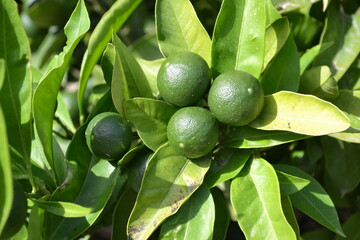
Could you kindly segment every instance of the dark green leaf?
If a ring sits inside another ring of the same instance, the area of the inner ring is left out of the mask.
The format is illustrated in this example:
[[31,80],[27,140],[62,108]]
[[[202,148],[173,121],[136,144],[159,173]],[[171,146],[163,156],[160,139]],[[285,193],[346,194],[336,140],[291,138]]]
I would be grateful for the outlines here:
[[310,231],[306,232],[300,236],[304,240],[315,240],[313,239],[320,240],[325,240],[334,239],[335,235],[334,233],[329,230],[325,228],[319,228],[321,229],[317,229]]
[[51,167],[55,171],[56,169],[53,157],[52,138],[52,134],[53,120],[55,112],[56,102],[63,77],[71,60],[73,51],[81,39],[83,37],[90,27],[90,22],[84,1],[79,1],[77,6],[64,29],[67,39],[67,45],[60,54],[53,58],[41,80],[35,92],[33,102],[34,120],[37,132],[44,148],[44,152]]
[[229,180],[237,176],[246,163],[250,156],[250,151],[243,150],[237,149],[224,148],[219,151],[216,155],[214,160],[212,161],[211,166],[205,178],[206,185],[211,188],[222,182]]
[[341,194],[343,196],[353,190],[360,182],[360,167],[358,159],[358,155],[360,150],[360,146],[358,144],[350,143],[343,142],[332,138],[326,137],[321,138],[325,160],[325,172],[328,176],[331,181],[333,186],[336,187]]
[[322,53],[317,59],[315,63],[317,65],[326,65],[330,66],[335,78],[339,81],[356,58],[359,54],[360,50],[360,31],[358,27],[360,24],[360,15],[348,15],[344,13],[342,8],[335,7],[333,4],[327,9],[327,16],[322,36],[321,42],[328,42],[333,41],[334,43],[331,47]]
[[307,68],[319,55],[320,54],[327,49],[334,43],[330,42],[327,42],[329,43],[322,43],[313,47],[303,54],[300,59],[300,75],[302,75]]
[[265,38],[266,20],[265,1],[261,0],[224,0],[215,24],[212,45],[212,67],[215,77],[220,74],[233,69],[240,70],[248,72],[258,78],[263,68],[265,51]]
[[299,169],[298,168],[286,165],[274,165],[275,169],[301,178],[307,179],[311,182],[306,187],[299,191],[291,195],[289,195],[292,202],[295,207],[319,223],[338,234],[344,236],[339,220],[336,210],[332,201],[321,185],[313,178],[309,175]]
[[140,137],[144,143],[149,148],[154,151],[162,145],[167,142],[167,124],[172,115],[176,112],[177,109],[165,102],[158,100],[143,98],[135,98],[124,101],[124,105],[126,117],[135,127]]
[[111,86],[111,84],[113,76],[113,70],[115,62],[116,55],[116,51],[115,47],[112,43],[108,43],[106,48],[101,59],[101,66],[104,77],[105,80],[108,85]]
[[197,53],[204,58],[210,66],[211,60],[211,39],[203,26],[199,20],[193,7],[189,0],[157,0],[155,8],[156,23],[157,39],[158,37],[159,46],[163,55],[167,57],[172,54],[183,51],[189,51]]
[[335,240],[351,239],[352,240],[359,240],[360,238],[359,224],[360,220],[360,212],[358,211],[357,211],[347,219],[343,225],[344,233],[345,231],[346,238],[340,236],[336,236]]
[[30,63],[30,45],[18,13],[18,8],[15,1],[4,0],[0,0],[0,44],[0,59],[4,59],[5,63],[5,76],[0,92],[0,101],[5,119],[5,122],[8,136],[12,136],[7,140],[13,152],[18,156],[19,161],[17,163],[20,169],[31,171],[30,167],[31,135],[32,130],[31,115],[32,81]]
[[213,240],[225,240],[227,233],[230,220],[230,215],[228,207],[228,204],[225,199],[222,192],[217,188],[216,187],[211,189],[211,192],[214,200],[215,206],[215,221],[213,233]]
[[247,126],[237,127],[230,128],[230,130],[225,137],[225,138],[221,144],[228,147],[239,148],[262,148],[275,146],[283,144],[290,142],[297,141],[308,137],[309,136],[283,131],[265,131],[257,129]]
[[144,177],[134,208],[129,219],[128,230],[128,238],[134,240],[147,239],[156,228],[168,217],[176,213],[182,205],[202,183],[205,175],[210,166],[211,160],[209,156],[191,160],[177,153],[167,144],[165,144],[157,150],[150,160],[147,168]]
[[253,127],[263,130],[279,130],[290,131],[296,133],[315,136],[328,134],[343,131],[350,127],[350,122],[346,115],[335,106],[328,102],[311,95],[305,95],[286,91],[282,91],[265,97],[264,106],[262,111],[255,121],[250,124]]
[[280,190],[282,195],[289,195],[301,190],[302,189],[307,186],[310,182],[309,180],[305,179],[285,173],[280,171],[276,171],[278,179],[279,179],[280,186]]
[[119,168],[114,167],[106,160],[100,160],[94,157],[93,157],[85,180],[83,183],[81,191],[77,194],[73,203],[89,208],[93,209],[92,213],[89,214],[84,217],[76,218],[65,218],[54,215],[50,213],[46,213],[44,222],[45,226],[45,239],[64,239],[62,238],[72,239],[76,237],[93,224],[102,211],[111,195],[119,173]]
[[291,33],[284,45],[275,57],[272,62],[268,65],[260,79],[263,87],[265,94],[271,94],[283,90],[293,91],[296,92],[299,86],[300,70],[300,58],[295,42]]
[[166,219],[161,226],[160,239],[165,240],[171,240],[176,239],[189,240],[198,239],[211,240],[213,236],[213,230],[215,219],[215,207],[212,195],[206,186],[201,185],[198,189],[181,207],[178,212],[174,215]]
[[112,6],[103,16],[99,22],[96,26],[90,37],[88,47],[82,62],[82,64],[79,81],[78,101],[81,118],[83,118],[85,106],[84,105],[84,97],[87,83],[90,76],[93,68],[102,54],[107,45],[107,43],[111,40],[113,32],[115,32],[121,27],[131,14],[136,8],[141,1],[142,0],[123,0],[121,1],[116,1]]
[[247,239],[282,239],[295,240],[296,238],[294,231],[287,221],[285,217],[281,206],[280,191],[279,183],[275,171],[269,162],[263,159],[255,159],[249,161],[245,167],[236,178],[232,181],[230,189],[230,199],[233,207],[236,213],[237,220],[241,228]]

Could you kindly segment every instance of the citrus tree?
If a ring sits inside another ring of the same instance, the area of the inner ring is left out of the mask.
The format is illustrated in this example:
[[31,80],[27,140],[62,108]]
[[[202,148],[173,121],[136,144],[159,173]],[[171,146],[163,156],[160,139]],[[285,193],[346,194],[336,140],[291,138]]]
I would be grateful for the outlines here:
[[63,0],[25,1],[0,0],[0,239],[112,239],[116,240],[175,239],[287,239],[359,239],[360,125],[360,3],[355,0],[193,0],[160,0],[152,1],[130,0]]

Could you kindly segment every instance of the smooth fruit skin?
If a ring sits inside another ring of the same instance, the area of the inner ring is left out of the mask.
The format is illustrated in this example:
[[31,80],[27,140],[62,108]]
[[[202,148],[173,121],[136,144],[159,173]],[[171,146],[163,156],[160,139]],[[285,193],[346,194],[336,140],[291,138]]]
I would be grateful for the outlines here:
[[206,62],[202,57],[197,54],[190,52],[181,52],[167,58],[162,64],[159,70],[157,78],[157,83],[160,94],[164,99],[175,106],[182,107],[196,104],[198,102],[204,97],[209,88],[211,81],[211,71]]
[[25,222],[27,214],[27,198],[23,190],[21,185],[17,181],[13,181],[13,200],[12,207],[10,213],[0,237],[0,239],[7,239],[11,237],[17,233],[21,228]]
[[177,111],[170,119],[167,128],[167,134],[169,143],[172,148],[179,153],[189,158],[199,158],[211,152],[214,148],[218,140],[219,134],[220,134],[218,122],[211,112],[204,108],[198,107],[185,107]]
[[219,121],[232,126],[241,126],[249,124],[259,115],[263,107],[264,101],[264,93],[260,82],[252,75],[246,72],[233,70],[233,71],[225,72],[217,77],[214,81],[209,91],[208,98],[208,103],[210,110]]
[[85,133],[86,137],[86,141],[89,148],[94,155],[100,158],[112,160],[119,159],[128,151],[131,145],[132,139],[132,132],[130,124],[123,118],[122,118],[120,114],[112,112],[105,112],[97,115],[90,121],[88,125]]

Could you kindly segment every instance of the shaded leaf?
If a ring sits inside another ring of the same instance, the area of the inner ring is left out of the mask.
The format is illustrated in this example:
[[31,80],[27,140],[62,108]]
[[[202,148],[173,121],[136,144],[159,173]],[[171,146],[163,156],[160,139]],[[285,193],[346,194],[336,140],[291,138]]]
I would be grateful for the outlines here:
[[224,0],[223,2],[215,24],[212,45],[212,69],[215,77],[222,73],[235,69],[248,72],[258,78],[263,68],[264,57],[265,53],[265,40],[266,18],[265,1],[261,0]]
[[360,24],[360,15],[348,15],[343,12],[342,8],[335,7],[334,5],[330,5],[327,11],[327,15],[324,29],[322,35],[321,42],[326,42],[333,41],[334,43],[331,47],[322,53],[317,59],[315,63],[317,65],[326,65],[330,66],[335,78],[339,81],[356,58],[360,52],[360,28],[358,27]]
[[224,148],[219,151],[216,155],[214,161],[212,161],[211,166],[205,178],[205,183],[206,181],[207,186],[211,188],[216,186],[218,184],[226,181],[236,177],[244,166],[247,160],[249,159],[251,152],[249,151],[237,149]]
[[81,39],[83,37],[90,27],[90,22],[84,1],[79,1],[79,2],[64,29],[67,40],[67,45],[59,55],[55,56],[49,65],[45,73],[39,83],[34,94],[33,105],[33,111],[35,126],[44,149],[45,155],[52,169],[55,171],[56,169],[53,157],[52,138],[52,129],[57,97],[58,95],[63,77],[71,60],[73,51]]
[[211,194],[212,194],[215,205],[215,220],[213,234],[213,240],[225,240],[228,231],[228,227],[230,222],[230,215],[227,201],[226,201],[222,192],[219,188],[216,187],[211,189]]
[[271,94],[283,90],[293,91],[296,92],[299,86],[300,68],[300,57],[293,37],[291,33],[287,39],[284,45],[275,57],[272,62],[268,65],[260,79],[265,94]]
[[154,61],[164,57],[160,51],[158,42],[156,34],[156,32],[155,31],[144,35],[129,46],[129,48],[131,51],[134,57],[143,60],[150,61]]
[[336,240],[348,239],[355,240],[359,240],[360,238],[359,226],[360,218],[360,212],[358,211],[353,214],[346,220],[342,226],[346,235],[346,238],[342,237],[337,235],[335,239]]
[[38,240],[42,238],[43,225],[44,219],[44,210],[34,205],[31,209],[31,211],[29,215],[28,228],[28,240]]
[[138,59],[138,61],[146,76],[148,80],[154,96],[159,97],[160,94],[159,93],[157,85],[157,76],[159,69],[161,65],[165,59],[164,58],[153,61],[149,61],[141,59]]
[[282,48],[286,41],[289,35],[290,30],[289,21],[285,18],[280,18],[274,22],[266,28],[265,37],[265,49],[264,64],[263,68],[267,68],[266,67],[269,63],[280,50]]
[[289,196],[294,206],[295,207],[316,221],[329,229],[342,236],[345,236],[341,228],[338,216],[336,210],[332,201],[328,195],[323,188],[316,180],[306,173],[295,167],[290,166],[286,165],[274,165],[275,169],[301,178],[307,179],[311,182],[307,186],[300,191],[290,195]]
[[176,213],[181,206],[203,182],[203,179],[210,165],[211,160],[209,156],[197,159],[190,160],[183,156],[178,154],[167,143],[157,150],[150,160],[147,168],[144,177],[134,208],[129,219],[128,228],[128,235],[129,239],[147,239],[156,228],[168,217]]
[[228,147],[239,148],[260,148],[276,146],[290,142],[297,141],[303,139],[308,138],[308,136],[284,131],[265,131],[257,129],[247,126],[241,127],[232,127],[227,134],[221,144]]
[[215,206],[212,195],[205,185],[201,185],[197,190],[181,207],[177,213],[168,218],[163,222],[161,226],[160,239],[165,240],[171,240],[176,239],[189,240],[198,239],[211,240],[212,238],[215,219]]
[[311,94],[324,99],[331,99],[337,97],[339,93],[338,90],[337,80],[333,77],[331,72],[328,66],[318,66],[305,71],[301,77],[300,82],[299,92],[307,94]]
[[167,57],[178,52],[187,51],[195,52],[204,58],[209,66],[211,62],[211,39],[203,26],[199,20],[193,7],[189,0],[157,0],[155,8],[157,38],[161,52]]
[[300,75],[302,75],[307,68],[307,67],[311,65],[311,64],[319,55],[320,54],[327,49],[333,44],[332,42],[328,42],[326,43],[322,43],[315,46],[310,49],[303,54],[300,59]]
[[287,221],[281,208],[280,191],[278,180],[275,172],[270,163],[262,159],[254,159],[248,162],[246,166],[232,182],[230,188],[230,199],[236,214],[239,225],[247,239],[296,239],[296,236],[292,228]]
[[330,103],[310,95],[305,95],[286,91],[282,91],[265,97],[264,106],[262,111],[255,121],[250,124],[253,127],[264,130],[283,130],[303,134],[315,136],[328,134],[343,131],[350,127],[350,121],[337,107]]
[[85,53],[82,63],[79,80],[78,101],[80,113],[81,118],[83,118],[85,106],[84,105],[84,97],[87,83],[90,76],[93,68],[97,62],[107,45],[107,44],[111,39],[112,33],[117,31],[123,24],[125,22],[141,1],[142,0],[123,0],[121,1],[116,1],[108,11],[104,14],[99,22],[96,26],[90,37],[88,47]]
[[297,239],[300,239],[300,231],[295,214],[293,210],[293,207],[290,199],[289,196],[281,196],[281,202],[283,211],[286,218],[289,224],[290,224],[294,231],[296,235]]
[[280,190],[282,195],[289,195],[301,190],[302,189],[307,186],[310,182],[309,180],[305,179],[285,173],[280,171],[276,171],[277,176],[280,184]]
[[151,99],[143,98],[135,98],[124,101],[124,105],[126,117],[135,127],[140,137],[144,143],[149,148],[154,151],[162,145],[167,142],[167,124],[172,115],[178,110],[171,105],[163,101]]
[[30,55],[31,51],[29,42],[19,16],[16,1],[0,0],[1,15],[0,20],[1,31],[0,38],[0,59],[4,59],[5,69],[5,78],[1,80],[2,86],[0,92],[0,100],[5,121],[8,136],[12,136],[8,139],[8,143],[11,147],[13,152],[16,154],[19,161],[14,160],[21,170],[31,171],[30,166],[31,136],[32,129],[31,116],[32,81],[30,63]]

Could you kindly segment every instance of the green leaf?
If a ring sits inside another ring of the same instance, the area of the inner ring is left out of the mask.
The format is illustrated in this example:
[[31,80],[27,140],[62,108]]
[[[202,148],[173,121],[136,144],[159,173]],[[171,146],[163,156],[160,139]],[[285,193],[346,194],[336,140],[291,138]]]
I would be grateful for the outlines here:
[[24,224],[16,234],[11,237],[11,240],[21,240],[28,239],[28,231],[26,225]]
[[76,129],[72,120],[68,107],[62,94],[58,94],[57,99],[57,105],[55,114],[55,118],[59,118],[58,119],[61,123],[63,128],[70,133],[73,134],[75,133]]
[[[121,63],[127,85],[129,91],[130,97],[153,97],[151,89],[147,79],[142,69],[136,60],[132,55],[130,51],[114,32],[112,42],[114,46],[120,57],[120,63]],[[115,82],[114,80],[111,86],[114,86]],[[115,104],[116,107],[116,103]]]
[[280,184],[280,190],[282,195],[289,195],[301,190],[302,189],[307,186],[310,182],[309,180],[305,179],[285,173],[280,171],[276,171],[277,176]]
[[28,240],[37,240],[42,239],[42,235],[44,219],[44,210],[34,205],[31,209],[30,216],[29,214],[28,229]]
[[240,173],[232,182],[230,188],[230,197],[231,203],[235,211],[239,225],[247,239],[296,239],[295,233],[287,221],[281,208],[280,189],[277,177],[274,169],[265,159],[254,159],[248,162],[244,169]]
[[134,191],[139,192],[144,175],[146,169],[151,158],[153,154],[154,153],[146,148],[142,148],[142,151],[138,152],[138,155],[134,158],[132,162],[130,162],[127,166],[127,172],[130,186],[132,187]]
[[250,151],[243,150],[237,149],[224,148],[219,151],[215,156],[214,162],[212,160],[211,166],[205,178],[205,181],[208,187],[214,187],[220,183],[224,182],[233,178],[237,176],[246,163],[250,156]]
[[357,144],[343,142],[332,138],[327,137],[323,137],[321,140],[324,154],[325,158],[325,174],[327,174],[333,186],[338,189],[342,196],[350,192],[359,185],[360,181],[360,167],[358,159],[358,154],[360,150],[360,146]]
[[57,201],[50,201],[31,199],[31,201],[35,203],[34,204],[40,208],[41,208],[48,212],[64,217],[71,218],[82,217],[86,216],[92,212],[92,208],[84,207],[74,203]]
[[358,211],[353,214],[346,220],[342,226],[344,230],[346,237],[336,236],[335,240],[341,240],[346,239],[359,240],[360,238],[359,224],[360,220],[360,212]]
[[175,53],[183,51],[189,51],[197,53],[204,58],[210,66],[211,60],[211,40],[208,34],[198,18],[194,9],[190,1],[188,0],[157,0],[155,5],[156,29],[159,46],[163,55],[167,57]]
[[161,65],[165,59],[164,58],[153,61],[149,61],[141,59],[137,59],[146,76],[148,80],[154,96],[159,97],[159,93],[157,85],[157,75]]
[[333,77],[329,67],[327,66],[318,66],[305,71],[301,77],[300,82],[299,92],[307,94],[311,94],[320,98],[327,99],[331,99],[337,97],[339,93],[338,90],[337,80]]
[[74,49],[90,27],[90,22],[84,1],[80,0],[64,29],[67,40],[67,45],[60,54],[53,58],[35,91],[33,102],[33,112],[35,125],[40,139],[44,148],[44,152],[50,165],[53,170],[56,170],[53,157],[52,138],[52,134],[53,120],[55,112],[56,103],[62,80],[70,62]]
[[112,6],[103,16],[99,22],[96,26],[90,37],[88,47],[85,53],[82,63],[79,80],[78,102],[79,106],[80,114],[81,118],[84,118],[84,97],[87,83],[90,76],[93,68],[101,56],[109,41],[111,40],[113,32],[116,32],[124,23],[139,4],[142,0],[124,0],[120,1],[116,1]]
[[113,69],[115,64],[116,52],[115,46],[111,43],[108,43],[104,51],[103,55],[101,59],[101,67],[104,77],[105,80],[108,85],[111,86],[113,75]]
[[126,117],[135,127],[141,139],[147,147],[154,151],[162,145],[167,142],[167,124],[172,115],[178,110],[171,105],[163,101],[151,99],[143,98],[135,98],[124,101],[124,105]]
[[257,129],[247,126],[241,127],[232,127],[226,135],[221,145],[228,147],[239,148],[246,148],[244,149],[253,148],[262,148],[275,146],[303,139],[308,138],[308,136],[284,131],[265,131]]
[[334,233],[325,228],[319,228],[321,229],[317,229],[309,231],[308,231],[301,235],[301,239],[304,240],[315,240],[313,239],[320,240],[325,240],[334,239],[335,235]]
[[338,234],[344,237],[344,234],[341,228],[338,216],[336,210],[333,203],[328,195],[320,184],[316,180],[306,173],[295,167],[290,166],[286,165],[274,165],[275,169],[301,178],[308,179],[311,183],[301,190],[291,195],[289,195],[292,202],[295,207],[319,223]]
[[213,240],[225,240],[228,231],[228,227],[230,222],[230,215],[228,207],[228,202],[226,201],[222,192],[219,188],[216,187],[211,189],[211,194],[212,194],[215,205],[215,220],[213,234]]
[[174,215],[168,218],[164,222],[161,226],[160,239],[165,240],[171,240],[176,239],[189,240],[198,239],[211,240],[213,235],[213,230],[215,219],[215,207],[213,199],[211,193],[205,185],[201,185],[198,189],[181,207],[178,212]]
[[360,24],[360,15],[348,15],[343,12],[342,8],[335,7],[334,5],[330,5],[327,11],[327,15],[324,29],[322,35],[321,42],[328,42],[333,41],[334,43],[330,48],[325,51],[317,58],[316,65],[326,65],[330,66],[335,78],[339,81],[356,58],[360,52],[360,31],[358,27]]
[[137,193],[130,187],[128,187],[124,192],[120,198],[115,208],[113,216],[112,229],[112,235],[111,239],[114,240],[122,240],[127,239],[127,222],[130,216],[132,210],[136,201]]
[[209,156],[191,160],[177,153],[167,144],[165,144],[157,150],[151,159],[145,172],[144,178],[133,210],[129,219],[128,228],[128,238],[134,240],[147,239],[156,228],[168,217],[176,213],[180,207],[202,183],[206,172],[209,169],[211,160]]
[[[94,157],[93,158],[85,180],[83,183],[81,191],[75,195],[74,203],[93,210],[92,213],[85,215],[87,216],[76,218],[66,218],[54,215],[50,213],[46,213],[44,222],[45,226],[45,239],[73,239],[79,235],[92,225],[99,216],[111,195],[119,173],[119,168],[114,167],[106,160],[100,160]],[[54,201],[54,198],[49,200]]]
[[156,31],[146,34],[138,39],[128,47],[131,51],[134,57],[140,59],[150,61],[154,61],[163,57],[162,53],[160,51],[158,42],[156,34]]
[[281,202],[283,211],[286,218],[289,224],[290,224],[294,231],[296,235],[297,239],[300,239],[300,231],[295,214],[293,210],[293,207],[290,199],[289,196],[281,196]]
[[339,95],[334,99],[332,101],[337,107],[343,111],[353,115],[359,119],[360,119],[360,90],[348,90],[343,89],[339,90]]
[[266,28],[265,37],[265,49],[264,64],[263,68],[265,69],[266,67],[269,63],[280,50],[284,45],[289,35],[290,30],[289,21],[285,18],[280,18],[274,22]]
[[[11,171],[11,167],[10,154],[8,148],[8,142],[6,128],[7,130],[1,104],[0,106],[0,145],[2,148],[0,152],[0,160],[1,158],[0,165],[0,235],[6,223],[12,207],[13,197],[13,183]],[[4,65],[0,64],[0,83],[1,81],[1,73]],[[0,63],[4,63],[2,60]]]
[[300,59],[300,75],[302,75],[307,68],[319,55],[320,54],[327,49],[334,43],[332,42],[328,42],[326,43],[322,43],[315,46],[310,49],[303,54]]
[[5,78],[5,74],[6,70],[5,67],[5,63],[4,59],[0,59],[0,92],[3,85]]
[[272,62],[268,65],[260,79],[261,82],[264,89],[264,94],[271,94],[283,90],[293,91],[296,92],[299,86],[300,68],[300,57],[293,37],[291,33],[287,39],[284,45],[275,57]]
[[7,128],[7,135],[9,136],[8,143],[11,147],[13,152],[18,155],[19,161],[17,163],[21,169],[26,169],[31,177],[30,157],[32,132],[31,111],[32,85],[31,69],[30,64],[31,52],[30,45],[18,13],[18,7],[15,1],[4,0],[0,0],[0,11],[1,15],[0,20],[0,59],[4,59],[5,63],[5,78],[0,82],[3,82],[0,92],[0,101]]
[[315,136],[328,134],[343,131],[350,127],[350,122],[346,115],[340,111],[337,107],[330,103],[311,95],[305,95],[286,91],[282,91],[265,97],[263,110],[255,121],[250,124],[253,127],[264,130],[283,130],[303,134]]
[[233,69],[240,70],[248,72],[258,78],[263,68],[265,51],[265,41],[266,19],[265,1],[261,0],[224,0],[215,24],[212,45],[212,68],[215,77],[220,74]]

